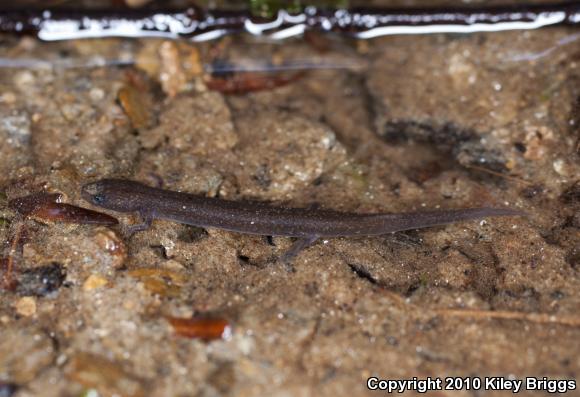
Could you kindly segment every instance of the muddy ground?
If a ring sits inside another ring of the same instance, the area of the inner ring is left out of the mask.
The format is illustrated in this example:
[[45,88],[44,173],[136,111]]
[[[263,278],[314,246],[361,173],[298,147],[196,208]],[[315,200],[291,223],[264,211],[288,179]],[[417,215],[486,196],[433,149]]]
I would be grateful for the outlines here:
[[[0,233],[6,255],[14,255],[16,285],[0,292],[0,395],[10,395],[9,383],[17,396],[140,396],[327,396],[364,394],[368,376],[390,379],[460,376],[548,377],[552,379],[576,379],[580,371],[580,52],[578,30],[557,28],[531,32],[386,38],[357,43],[336,38],[270,44],[239,37],[198,45],[150,40],[100,40],[45,44],[30,38],[1,36],[1,58],[49,60],[52,64],[0,69]],[[8,207],[6,200],[40,191],[63,193],[65,202],[96,210],[79,197],[82,184],[105,177],[134,179],[152,185],[235,200],[252,199],[357,212],[393,212],[495,205],[525,210],[530,216],[486,219],[371,238],[323,240],[299,254],[291,274],[275,260],[292,244],[292,239],[259,237],[156,221],[151,229],[127,238],[124,226],[139,221],[132,216],[110,212],[122,225],[110,227],[24,219]],[[355,63],[356,68],[307,72],[274,89],[231,96],[208,88],[208,74],[199,66],[213,57],[232,61],[310,59]],[[207,342],[178,335],[167,317],[186,318],[209,314],[227,319],[233,328],[231,337]],[[460,391],[457,396],[508,395],[512,392]],[[129,61],[126,66],[89,67],[90,62]],[[21,231],[22,255],[8,246]]]

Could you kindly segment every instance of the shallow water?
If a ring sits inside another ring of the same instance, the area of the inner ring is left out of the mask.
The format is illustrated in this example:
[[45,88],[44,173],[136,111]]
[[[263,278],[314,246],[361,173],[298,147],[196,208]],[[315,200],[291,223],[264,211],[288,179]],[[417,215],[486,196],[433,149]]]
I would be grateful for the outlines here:
[[[526,210],[529,218],[496,218],[373,238],[325,240],[304,251],[295,261],[296,273],[288,273],[275,260],[292,244],[289,238],[266,239],[215,230],[204,231],[159,220],[150,230],[126,239],[119,228],[19,220],[0,197],[0,239],[9,241],[19,224],[27,230],[21,255],[17,256],[15,276],[26,288],[0,294],[0,381],[22,385],[16,396],[73,396],[95,388],[103,395],[344,395],[346,389],[361,395],[371,374],[387,379],[453,375],[573,378],[580,368],[576,341],[580,335],[580,277],[580,181],[580,74],[577,29],[557,28],[537,31],[385,38],[357,42],[334,36],[271,43],[240,36],[199,44],[148,39],[131,40],[113,39],[41,43],[31,38],[1,37],[0,59],[42,62],[0,69],[0,189],[10,198],[44,190],[63,193],[65,202],[85,207],[79,187],[89,181],[111,176],[138,180],[153,185],[233,199],[255,199],[348,211],[379,212],[482,206],[506,206]],[[226,65],[244,68],[306,61],[342,68],[306,71],[273,88],[233,96],[209,89],[213,78],[245,77],[254,83],[264,76],[244,73],[211,76],[211,67]],[[207,312],[227,318],[233,327],[231,338],[208,343],[177,336],[166,316],[184,318]],[[39,287],[34,274],[62,276],[46,269],[65,269],[66,279],[51,292]],[[138,220],[111,212],[125,225]]]

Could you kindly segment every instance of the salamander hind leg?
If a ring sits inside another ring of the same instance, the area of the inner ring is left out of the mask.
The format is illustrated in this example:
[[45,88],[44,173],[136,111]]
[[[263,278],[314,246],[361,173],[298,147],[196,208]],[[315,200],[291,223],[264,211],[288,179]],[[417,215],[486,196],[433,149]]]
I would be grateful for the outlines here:
[[313,244],[320,236],[308,236],[310,237],[300,238],[294,242],[290,248],[281,256],[279,260],[283,264],[287,271],[291,272],[295,271],[292,262],[297,255],[303,250],[307,248]]

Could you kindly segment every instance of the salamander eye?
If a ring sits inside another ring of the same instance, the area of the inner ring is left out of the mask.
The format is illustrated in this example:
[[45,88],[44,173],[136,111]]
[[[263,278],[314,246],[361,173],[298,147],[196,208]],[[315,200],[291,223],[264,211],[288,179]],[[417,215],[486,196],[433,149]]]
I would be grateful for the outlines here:
[[97,194],[92,197],[92,201],[96,204],[100,204],[104,202],[105,200],[105,196],[102,194]]

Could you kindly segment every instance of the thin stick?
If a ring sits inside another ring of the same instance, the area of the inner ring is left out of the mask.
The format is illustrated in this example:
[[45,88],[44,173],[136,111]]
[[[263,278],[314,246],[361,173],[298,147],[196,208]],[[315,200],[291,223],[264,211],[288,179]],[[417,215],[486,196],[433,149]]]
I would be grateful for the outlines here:
[[407,301],[397,293],[385,289],[381,289],[381,293],[393,301],[394,304],[400,307],[404,307],[420,315],[425,314],[434,317],[439,316],[447,318],[452,318],[482,320],[492,320],[501,319],[506,320],[521,321],[539,324],[550,324],[574,327],[580,327],[580,316],[558,315],[543,313],[530,313],[499,310],[455,309],[432,309],[427,314],[423,308]]
[[14,282],[13,273],[15,265],[15,259],[16,255],[20,255],[21,244],[24,232],[24,222],[18,222],[15,228],[14,234],[12,236],[9,241],[9,245],[8,252],[5,258],[3,258],[3,263],[5,270],[2,276],[2,280],[1,284],[3,288],[10,290],[14,289]]
[[530,313],[507,311],[478,310],[468,309],[435,309],[434,312],[439,315],[446,317],[465,318],[470,318],[479,320],[490,319],[501,319],[523,321],[541,324],[552,324],[576,327],[580,327],[580,317],[578,316],[555,315],[543,313]]
[[465,168],[472,169],[486,173],[516,182],[530,186],[534,184],[530,182],[523,179],[508,175],[488,169],[483,167],[472,165],[464,165]]

